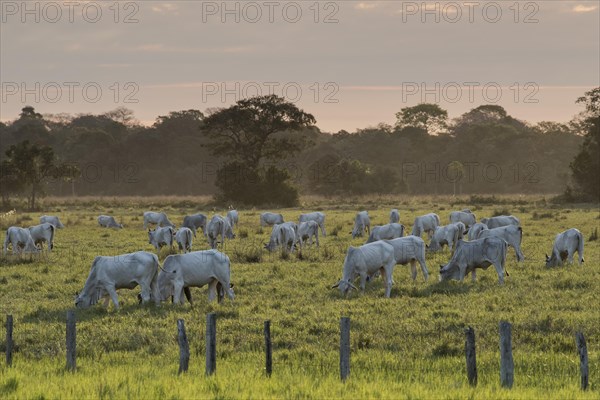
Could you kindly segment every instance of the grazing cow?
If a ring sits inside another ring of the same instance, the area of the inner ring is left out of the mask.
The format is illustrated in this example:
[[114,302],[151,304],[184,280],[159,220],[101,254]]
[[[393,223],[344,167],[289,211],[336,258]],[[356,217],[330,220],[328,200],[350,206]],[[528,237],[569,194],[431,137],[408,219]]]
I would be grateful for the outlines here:
[[40,217],[40,224],[49,223],[50,223],[56,227],[56,228],[60,229],[64,228],[64,226],[60,221],[58,217],[54,216],[49,216],[45,215]]
[[8,245],[11,244],[13,254],[28,253],[35,253],[39,252],[29,230],[22,228],[13,226],[8,228],[5,239],[3,249],[5,255],[8,251]]
[[173,243],[174,231],[172,227],[159,227],[151,231],[149,228],[148,232],[149,244],[152,244],[158,252],[163,246],[172,247]]
[[[465,225],[466,229],[468,229],[476,223],[476,215],[467,210],[468,211],[455,211],[450,213],[450,223],[454,223],[461,222]],[[467,233],[463,232],[463,235]]]
[[200,213],[188,216],[185,216],[183,222],[182,226],[190,229],[193,233],[194,237],[196,237],[196,232],[198,228],[201,228],[204,235],[206,235],[206,231],[207,217],[203,214]]
[[191,252],[192,246],[192,236],[193,234],[190,228],[182,227],[176,231],[175,236],[175,240],[178,245],[179,250],[181,250],[185,253]]
[[[208,300],[212,301],[217,295],[220,302],[224,290],[230,299],[234,300],[233,286],[230,282],[230,258],[225,254],[213,249],[214,250],[197,251],[185,254],[170,255],[165,259],[163,267],[158,276],[158,285],[162,302],[166,301],[171,295],[175,304],[183,304],[183,293],[191,287],[200,287],[209,284]],[[188,301],[192,304],[191,294],[188,298]]]
[[86,308],[96,304],[101,298],[105,298],[104,306],[108,306],[110,296],[115,308],[119,308],[118,299],[116,289],[132,289],[141,285],[141,299],[143,303],[153,299],[158,306],[160,299],[157,283],[157,274],[159,266],[158,256],[148,252],[140,251],[116,256],[99,256],[94,259],[90,272],[83,289],[76,297],[75,304],[77,308]]
[[469,241],[475,240],[477,239],[480,232],[485,229],[488,229],[486,225],[482,223],[475,223],[468,231],[468,237]]
[[304,245],[304,240],[308,239],[310,243],[308,244],[312,245],[312,240],[314,236],[316,242],[316,246],[319,247],[319,226],[317,222],[310,220],[312,221],[301,222],[298,228],[297,233],[297,239],[300,243],[301,249]]
[[159,227],[168,227],[175,228],[175,226],[168,218],[166,214],[162,212],[159,213],[157,212],[148,211],[143,213],[144,224],[143,225],[145,230],[148,226],[148,224],[155,224]]
[[504,239],[508,244],[510,246],[514,248],[516,256],[518,262],[524,261],[524,256],[522,252],[520,247],[522,240],[522,229],[520,226],[510,225],[500,227],[489,229],[484,229],[480,231],[477,238],[479,239],[489,237],[498,237]]
[[239,220],[239,216],[237,210],[232,210],[234,209],[230,210],[229,210],[226,216],[227,219],[229,223],[232,228],[233,229],[235,225],[237,225]]
[[35,244],[39,246],[41,250],[43,247],[43,243],[46,242],[48,243],[48,249],[51,251],[53,248],[53,241],[56,227],[49,223],[42,224],[30,227],[28,229]]
[[[500,285],[504,283],[506,254],[508,243],[504,240],[497,237],[490,237],[467,242],[459,240],[454,253],[450,261],[444,266],[440,264],[440,281],[452,279],[463,281],[466,274],[471,272],[473,282],[476,278],[476,268],[486,269],[493,264],[497,272]],[[509,276],[507,271],[505,276]]]
[[490,229],[511,225],[520,226],[520,222],[518,218],[511,215],[509,216],[499,216],[487,218],[483,218],[480,222],[487,226]]
[[557,235],[555,239],[551,256],[546,255],[546,267],[561,266],[566,259],[569,263],[573,263],[573,256],[576,250],[579,256],[579,264],[584,263],[584,241],[583,236],[579,230],[572,228]]
[[325,223],[325,214],[320,212],[311,212],[313,213],[301,214],[299,217],[299,224],[310,221],[315,221],[318,225],[321,230],[321,232],[324,238],[326,236]]
[[428,281],[429,273],[426,265],[425,252],[426,247],[425,242],[421,238],[413,236],[407,236],[385,241],[383,242],[390,244],[394,249],[394,258],[397,265],[405,265],[410,262],[411,266],[411,276],[413,280],[416,280],[417,273],[416,266],[416,262],[418,262],[422,271],[425,281]]
[[284,223],[284,220],[282,214],[277,214],[269,212],[265,212],[265,213],[260,214],[260,226],[263,227],[268,226],[272,226],[276,224],[280,224]]
[[420,237],[423,232],[427,232],[429,239],[431,239],[436,227],[440,226],[440,220],[438,215],[434,213],[430,213],[425,215],[416,217],[414,223],[411,235]]
[[459,223],[436,227],[432,238],[427,250],[431,252],[435,252],[443,249],[443,245],[447,245],[451,253],[460,238],[461,240],[464,226],[460,221]]
[[397,209],[392,209],[390,213],[389,223],[391,224],[394,223],[399,223],[400,219],[399,212]]
[[352,238],[362,237],[365,230],[370,234],[370,219],[367,211],[361,211],[356,214],[354,226],[352,232],[351,231]]
[[380,240],[388,240],[398,238],[404,236],[404,225],[397,223],[391,223],[385,225],[379,226],[375,226],[371,231],[368,239],[366,243],[371,243]]
[[207,238],[210,245],[212,249],[216,249],[219,242],[218,237],[220,236],[221,240],[219,241],[224,245],[226,239],[234,239],[235,235],[232,230],[231,226],[226,219],[219,215],[215,215],[208,224],[207,229]]
[[288,245],[289,247],[289,251],[293,252],[294,247],[296,240],[296,232],[291,224],[283,223],[285,224],[278,224],[274,225],[272,231],[269,242],[265,244],[265,248],[270,252],[272,252],[281,246],[283,252],[288,253]]
[[100,215],[97,219],[99,224],[101,227],[122,229],[123,225],[122,224],[118,224],[114,218],[115,217],[104,215]]
[[342,295],[346,295],[350,289],[356,289],[352,282],[359,275],[361,290],[365,290],[367,279],[378,272],[384,277],[385,291],[385,297],[390,297],[393,281],[392,276],[396,261],[394,255],[394,247],[384,241],[378,241],[357,247],[350,246],[346,255],[343,267],[343,273],[342,277],[332,288],[338,287]]

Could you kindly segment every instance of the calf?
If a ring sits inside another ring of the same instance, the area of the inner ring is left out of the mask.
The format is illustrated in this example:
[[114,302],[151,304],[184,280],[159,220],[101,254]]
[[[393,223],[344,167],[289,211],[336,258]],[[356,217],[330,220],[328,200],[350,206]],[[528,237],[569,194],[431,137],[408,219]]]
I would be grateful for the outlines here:
[[546,267],[561,266],[566,259],[569,263],[573,263],[573,256],[576,250],[579,256],[579,264],[584,263],[584,240],[583,236],[579,230],[572,228],[561,233],[556,236],[553,247],[551,256],[546,255]]

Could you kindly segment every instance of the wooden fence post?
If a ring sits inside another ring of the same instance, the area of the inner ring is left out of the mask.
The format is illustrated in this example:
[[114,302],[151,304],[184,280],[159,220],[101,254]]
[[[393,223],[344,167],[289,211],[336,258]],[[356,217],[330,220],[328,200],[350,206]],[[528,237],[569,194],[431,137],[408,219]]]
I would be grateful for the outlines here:
[[206,376],[210,376],[215,372],[216,368],[216,313],[208,313],[206,321],[206,373],[205,371]]
[[477,386],[477,377],[476,356],[475,333],[473,327],[469,327],[465,331],[466,338],[465,345],[466,365],[468,380],[471,386]]
[[71,310],[67,312],[66,333],[66,366],[68,370],[75,371],[76,367],[76,325],[75,312]]
[[268,321],[264,321],[264,328],[265,350],[265,360],[266,374],[269,378],[272,373],[272,347],[270,327],[270,320],[266,320]]
[[6,326],[6,363],[8,367],[12,366],[13,341],[13,315],[7,315]]
[[500,337],[500,374],[501,386],[508,388],[512,388],[514,380],[514,364],[512,352],[511,327],[510,323],[506,321],[501,321],[499,325]]
[[180,352],[179,368],[178,373],[187,372],[189,364],[190,354],[188,341],[185,329],[184,320],[179,318],[177,322],[178,334],[178,341]]
[[588,356],[587,348],[585,338],[582,332],[576,332],[576,345],[580,360],[581,386],[581,390],[587,390],[589,382]]
[[350,373],[350,317],[341,317],[340,324],[340,376],[342,381],[346,381]]

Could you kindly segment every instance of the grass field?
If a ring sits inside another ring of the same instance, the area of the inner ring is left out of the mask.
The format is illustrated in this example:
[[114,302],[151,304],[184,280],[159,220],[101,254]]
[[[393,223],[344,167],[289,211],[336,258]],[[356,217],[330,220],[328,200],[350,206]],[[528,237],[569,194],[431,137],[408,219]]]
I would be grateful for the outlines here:
[[[142,211],[161,208],[177,225],[188,212],[226,212],[193,206],[193,199],[116,200],[110,204],[92,199],[85,202],[47,202],[44,213],[59,216],[67,228],[58,230],[52,254],[32,260],[3,257],[0,269],[0,313],[14,315],[16,351],[12,369],[0,363],[0,398],[333,398],[600,398],[600,241],[586,241],[585,264],[545,269],[543,253],[550,253],[555,234],[573,226],[581,230],[587,240],[600,221],[598,206],[556,206],[534,197],[489,199],[478,203],[468,199],[424,198],[347,199],[341,202],[307,199],[302,208],[280,210],[287,220],[296,220],[301,211],[325,211],[328,236],[321,239],[321,249],[304,250],[301,258],[293,255],[286,259],[262,249],[271,229],[258,229],[259,210],[241,210],[237,238],[225,245],[224,252],[231,257],[236,297],[235,302],[207,303],[206,288],[192,290],[196,305],[137,305],[137,290],[119,292],[121,310],[99,306],[78,311],[78,370],[73,374],[65,370],[65,312],[74,307],[74,294],[83,288],[94,256],[153,250],[142,227]],[[352,240],[349,234],[356,211],[368,209],[373,225],[387,223],[390,207],[399,208],[402,223],[410,230],[414,216],[435,211],[445,224],[450,211],[470,207],[479,218],[498,213],[510,213],[522,219],[525,262],[517,265],[513,249],[509,249],[507,268],[510,274],[504,286],[499,286],[494,268],[478,273],[478,281],[437,283],[439,265],[449,259],[449,251],[426,256],[431,278],[426,284],[420,272],[416,284],[410,280],[408,267],[397,266],[391,298],[385,300],[382,280],[369,283],[365,293],[353,292],[347,299],[329,287],[341,277],[343,259],[348,245],[361,245],[366,238]],[[510,391],[499,387],[498,324],[501,319],[512,322],[516,385]],[[206,312],[217,312],[217,374],[209,378],[204,377],[204,337]],[[351,376],[345,384],[339,381],[339,316],[351,316]],[[479,385],[475,389],[467,385],[464,356],[464,327],[471,326],[476,330]],[[579,391],[579,363],[575,348],[574,331],[583,330],[588,343],[591,390]],[[184,318],[191,349],[190,371],[178,377],[178,353],[176,319]],[[265,377],[262,334],[263,320],[272,320],[274,369],[272,378]],[[42,213],[17,213],[0,221],[3,234],[9,225],[34,226]],[[97,227],[96,216],[110,213],[126,226],[124,230],[108,230]],[[200,234],[194,243],[194,250],[209,248]],[[168,254],[164,248],[160,260]]]

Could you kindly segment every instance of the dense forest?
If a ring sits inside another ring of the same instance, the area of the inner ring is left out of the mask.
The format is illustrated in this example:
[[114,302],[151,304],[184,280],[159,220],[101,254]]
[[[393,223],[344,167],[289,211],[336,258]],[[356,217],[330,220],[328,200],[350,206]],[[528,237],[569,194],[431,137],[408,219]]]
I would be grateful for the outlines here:
[[[395,126],[384,124],[351,132],[326,133],[318,129],[318,121],[291,132],[276,132],[280,140],[288,135],[303,138],[300,150],[283,159],[273,158],[276,167],[287,171],[300,193],[331,195],[374,193],[442,194],[561,193],[569,183],[570,175],[569,165],[579,151],[585,132],[577,116],[565,123],[547,122],[532,124],[511,117],[505,109],[496,105],[481,105],[450,121],[446,111],[434,104],[421,104],[399,110]],[[215,152],[214,139],[204,125],[209,116],[198,110],[175,111],[157,118],[152,126],[142,126],[129,109],[121,108],[99,115],[41,114],[32,107],[25,107],[13,121],[0,124],[0,162],[7,157],[6,152],[11,146],[27,140],[31,143],[50,146],[62,162],[77,166],[77,175],[69,179],[54,179],[44,186],[46,193],[59,196],[84,195],[196,195],[215,194],[217,172],[229,162],[228,152]],[[227,186],[246,181],[244,168],[228,170]]]

